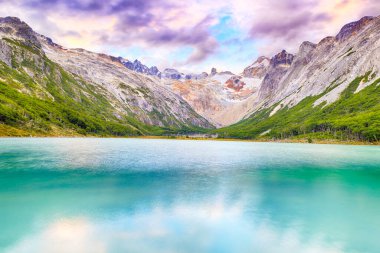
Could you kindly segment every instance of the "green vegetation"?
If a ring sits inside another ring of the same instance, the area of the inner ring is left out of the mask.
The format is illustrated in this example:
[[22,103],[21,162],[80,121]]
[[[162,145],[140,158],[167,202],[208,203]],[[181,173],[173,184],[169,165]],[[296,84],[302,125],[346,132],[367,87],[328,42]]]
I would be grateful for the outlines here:
[[[202,129],[182,128],[184,129],[166,128],[147,125],[138,120],[132,112],[127,115],[119,115],[103,94],[101,88],[92,86],[79,77],[73,75],[65,71],[58,65],[50,61],[38,48],[30,47],[18,41],[7,39],[2,39],[12,46],[12,68],[0,61],[0,136],[27,136],[31,135],[46,136],[73,135],[116,136],[159,135],[170,133],[198,131]],[[146,92],[144,89],[135,92]]]
[[[257,112],[249,118],[231,126],[219,129],[214,131],[222,138],[263,139],[272,139],[276,140],[285,139],[304,139],[311,143],[315,140],[332,139],[345,141],[352,140],[359,141],[378,142],[380,138],[380,79],[374,80],[375,74],[369,72],[364,76],[358,77],[350,83],[337,101],[328,105],[325,102],[317,106],[313,106],[315,101],[338,85],[335,80],[326,91],[318,96],[308,97],[295,106],[291,108],[286,107],[281,109],[273,115],[269,116],[271,111],[278,105]],[[373,82],[369,86],[357,93],[354,93],[362,80]]]
[[[249,118],[231,126],[214,130],[181,126],[176,128],[152,126],[142,123],[132,111],[127,114],[118,113],[105,96],[101,87],[91,85],[78,76],[73,75],[65,71],[58,65],[49,60],[39,48],[31,47],[15,40],[2,39],[13,48],[11,67],[0,61],[0,136],[71,136],[80,135],[103,136],[176,135],[181,135],[185,136],[192,133],[218,133],[220,138],[233,138],[263,140],[280,140],[285,139],[304,140],[310,143],[320,140],[363,141],[374,142],[380,142],[380,79],[375,80],[376,73],[369,72],[353,80],[343,92],[338,100],[328,105],[324,103],[314,106],[314,102],[341,84],[336,80],[320,95],[306,98],[294,107],[284,107],[270,117],[270,113],[279,103],[255,113]],[[152,120],[159,119],[170,124],[177,124],[176,119],[169,116],[162,115],[157,111],[152,111],[150,116]],[[132,88],[124,83],[120,83],[120,88],[136,94],[150,96],[149,91],[141,88]],[[359,92],[355,93],[361,81],[372,83]],[[349,54],[353,52],[351,47],[345,54]]]
[[[31,90],[31,87],[37,86],[32,79],[15,70],[10,68],[4,64],[0,64],[0,75],[2,80],[0,80],[0,123],[25,131],[31,132],[31,134],[44,135],[65,133],[101,135],[139,135],[143,133],[144,129],[138,129],[138,122],[129,122],[128,119],[119,120],[115,117],[110,117],[109,114],[111,106],[104,100],[97,96],[93,102],[85,95],[83,90],[73,90],[68,83],[73,82],[67,74],[61,71],[62,77],[61,88],[51,81],[53,80],[47,80],[46,89],[52,97],[48,97],[43,93],[42,97],[38,97],[38,93],[43,91]],[[79,101],[74,99],[79,97]],[[5,135],[4,132],[0,135]]]
[[22,49],[28,50],[30,52],[34,54],[40,54],[40,51],[36,48],[26,45],[20,41],[12,39],[6,38],[2,38],[2,40],[6,41],[8,43],[16,46]]

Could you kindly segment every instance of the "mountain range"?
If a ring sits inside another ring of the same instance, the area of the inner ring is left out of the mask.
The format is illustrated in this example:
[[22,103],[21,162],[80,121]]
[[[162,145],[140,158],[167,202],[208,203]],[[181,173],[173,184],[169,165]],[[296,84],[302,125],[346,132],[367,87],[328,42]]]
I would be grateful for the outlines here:
[[131,61],[125,58],[96,53],[81,49],[69,49],[36,32],[26,23],[15,17],[0,18],[0,135],[26,136],[31,135],[157,135],[203,133],[216,134],[220,137],[254,139],[327,139],[356,140],[376,142],[380,140],[380,16],[363,18],[344,26],[336,36],[329,36],[316,43],[305,41],[294,54],[283,50],[273,56],[261,56],[239,74],[211,69],[210,73],[185,74],[173,69],[159,70],[156,66],[149,67],[137,60]]

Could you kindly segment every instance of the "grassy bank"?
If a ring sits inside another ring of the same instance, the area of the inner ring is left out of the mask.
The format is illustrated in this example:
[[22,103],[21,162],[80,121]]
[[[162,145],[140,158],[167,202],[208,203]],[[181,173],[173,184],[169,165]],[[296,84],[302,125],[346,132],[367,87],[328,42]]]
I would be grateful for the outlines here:
[[150,139],[156,139],[179,140],[193,140],[210,141],[245,142],[261,142],[284,143],[295,143],[318,144],[328,144],[351,145],[380,145],[380,142],[370,142],[351,140],[323,139],[298,138],[280,139],[265,139],[267,138],[251,139],[227,138],[207,138],[184,136],[175,136],[153,135],[127,136],[101,135],[83,135],[73,132],[67,132],[63,134],[62,132],[55,132],[47,134],[43,134],[34,132],[30,132],[21,130],[11,127],[0,124],[0,138],[15,137],[38,137],[61,138],[104,138],[127,138]]
[[[272,115],[271,112],[282,103],[280,102],[274,105],[256,112],[249,118],[230,126],[214,130],[213,132],[218,133],[220,137],[229,138],[279,140],[287,140],[310,139],[319,142],[327,140],[333,140],[339,142],[360,142],[365,143],[380,142],[380,79],[374,80],[375,75],[369,71],[366,75],[355,78],[341,94],[338,100],[330,104],[323,102],[316,106],[316,101],[321,98],[340,84],[335,81],[320,95],[307,97],[293,107],[289,107],[285,106]],[[358,92],[355,92],[361,83],[370,83],[367,87]]]

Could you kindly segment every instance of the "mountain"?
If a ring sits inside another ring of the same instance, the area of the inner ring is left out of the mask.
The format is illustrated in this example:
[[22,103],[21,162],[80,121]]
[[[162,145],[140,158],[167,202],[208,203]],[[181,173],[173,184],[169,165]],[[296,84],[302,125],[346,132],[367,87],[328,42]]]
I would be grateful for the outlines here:
[[221,136],[236,138],[299,138],[312,135],[316,138],[347,139],[378,141],[380,137],[380,111],[379,106],[380,102],[379,85],[380,52],[379,45],[380,17],[365,17],[357,21],[345,25],[336,36],[326,37],[316,44],[306,41],[301,44],[298,51],[294,54],[283,50],[272,57],[261,56],[238,75],[212,70],[209,76],[201,80],[174,81],[169,84],[175,92],[181,96],[201,115],[221,129],[213,131]]
[[268,94],[269,93],[277,89],[277,86],[282,78],[287,72],[293,62],[294,56],[294,55],[289,53],[284,50],[282,51],[271,58],[268,68],[265,73],[265,76],[262,83],[260,87],[260,99],[264,99]]
[[38,134],[91,134],[130,135],[160,133],[168,131],[204,128],[213,128],[212,124],[195,112],[187,102],[164,85],[159,79],[130,70],[116,57],[90,52],[83,49],[67,49],[54,43],[48,38],[33,31],[28,25],[17,18],[8,17],[0,19],[0,115],[0,130],[7,129],[13,133],[25,134],[30,132]]
[[314,138],[349,139],[372,141],[379,141],[380,137],[380,40],[380,16],[378,17],[365,17],[357,21],[345,25],[336,36],[326,37],[316,44],[309,42],[303,42],[295,56],[283,51],[271,58],[269,66],[265,71],[265,76],[260,86],[257,98],[249,102],[250,110],[243,120],[234,125],[217,130],[222,136],[245,138],[301,138],[309,135]]
[[337,35],[327,37],[316,43],[306,41],[301,44],[297,52],[291,53],[284,50],[270,57],[260,56],[239,74],[211,69],[210,74],[185,74],[169,67],[161,72],[156,66],[148,67],[137,60],[131,61],[123,58],[100,54],[81,49],[68,49],[35,32],[25,23],[16,18],[0,18],[0,131],[7,131],[2,135],[49,134],[63,135],[78,134],[114,135],[162,134],[184,132],[203,132],[216,133],[221,137],[259,139],[311,138],[371,141],[376,142],[380,140],[380,17],[366,17],[343,26]]
[[266,74],[268,70],[270,63],[270,59],[265,56],[260,56],[256,61],[249,66],[245,68],[243,72],[243,76],[248,77],[252,77],[263,78]]
[[121,57],[118,57],[118,60],[126,67],[131,70],[135,71],[139,73],[142,73],[147,75],[156,76],[159,78],[161,78],[161,73],[156,66],[148,67],[140,62],[140,61],[136,59],[136,60],[132,62]]
[[124,66],[133,71],[147,75],[154,76],[158,77],[159,79],[163,78],[177,80],[184,79],[182,80],[196,79],[194,80],[202,79],[206,78],[209,75],[205,72],[200,73],[202,74],[187,74],[181,73],[177,70],[176,69],[166,68],[163,72],[163,73],[155,66],[150,67],[150,68],[143,64],[138,60],[136,58],[136,60],[132,62],[122,57],[118,57],[118,59]]
[[161,76],[163,78],[177,80],[195,80],[204,79],[208,77],[208,74],[205,72],[200,73],[202,74],[186,74],[182,73],[175,69],[167,68],[166,68],[163,72]]
[[210,74],[210,76],[213,76],[217,74],[217,72],[216,68],[212,68]]
[[256,98],[260,84],[263,78],[251,77],[245,77],[240,75],[236,75],[228,71],[216,72],[216,69],[213,73],[204,78],[183,80],[166,80],[165,83],[176,93],[182,97],[191,105],[194,110],[205,118],[214,125],[218,127],[229,125],[238,121],[244,117],[249,112],[250,108],[248,102]]

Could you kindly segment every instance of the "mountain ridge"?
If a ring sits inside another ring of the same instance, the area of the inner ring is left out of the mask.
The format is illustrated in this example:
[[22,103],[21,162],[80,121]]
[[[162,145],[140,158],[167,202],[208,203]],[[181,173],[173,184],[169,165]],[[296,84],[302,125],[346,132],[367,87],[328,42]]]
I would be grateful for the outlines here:
[[[0,81],[3,89],[0,121],[18,127],[33,131],[48,132],[58,128],[65,132],[69,128],[70,132],[75,132],[97,134],[115,134],[109,129],[109,125],[114,125],[120,128],[128,128],[119,133],[134,134],[151,134],[150,130],[158,132],[186,129],[209,128],[213,127],[208,121],[199,115],[180,97],[153,79],[127,69],[116,57],[95,53],[82,49],[65,49],[46,37],[36,33],[24,22],[17,18],[0,18],[0,59],[2,63],[2,73]],[[28,126],[28,122],[41,122],[36,125]],[[42,105],[44,118],[38,112]],[[49,109],[47,105],[55,107],[54,112]],[[28,101],[27,108],[21,97]],[[72,104],[65,109],[65,103]],[[94,126],[88,127],[89,121]],[[26,99],[24,95],[31,96]],[[96,113],[100,110],[101,114]]]
[[366,17],[343,26],[337,35],[325,37],[317,45],[307,41],[302,43],[289,66],[276,70],[275,66],[270,67],[260,87],[259,94],[260,99],[251,103],[251,111],[237,124],[218,130],[223,136],[245,138],[273,138],[278,139],[299,136],[312,136],[316,138],[329,138],[354,139],[378,142],[380,134],[380,109],[378,105],[380,101],[379,79],[380,59],[380,16],[377,17]]
[[[44,82],[37,72],[41,71],[50,72],[45,69],[49,62],[71,75],[75,88],[83,82],[92,87],[90,91],[77,88],[76,92],[94,92],[110,103],[109,109],[122,126],[124,117],[133,118],[138,121],[137,130],[145,125],[200,131],[204,128],[221,127],[220,129],[210,131],[226,137],[248,138],[281,138],[290,131],[284,128],[273,129],[268,126],[258,129],[260,125],[270,122],[278,120],[278,115],[286,115],[300,109],[298,105],[303,104],[310,109],[309,115],[304,115],[302,120],[298,119],[299,129],[296,122],[288,122],[288,126],[292,124],[294,132],[307,134],[310,129],[314,131],[320,129],[311,127],[303,121],[313,117],[313,108],[319,112],[334,105],[339,107],[345,95],[348,102],[358,94],[364,94],[372,101],[378,99],[377,81],[379,77],[380,59],[379,44],[380,16],[376,17],[365,17],[342,27],[337,35],[325,37],[315,44],[308,41],[301,43],[297,53],[293,54],[283,50],[271,57],[261,56],[237,75],[230,72],[218,72],[214,67],[209,74],[205,72],[199,74],[184,74],[174,69],[166,69],[161,72],[156,66],[148,67],[136,59],[132,62],[124,58],[95,53],[82,49],[67,49],[54,42],[49,38],[36,33],[24,22],[17,18],[8,17],[0,19],[0,50],[0,60],[5,63],[7,71]],[[370,138],[361,127],[357,136],[373,141],[379,138],[380,127],[372,118],[363,124],[376,130]],[[55,97],[42,85],[38,94],[45,92],[47,97]],[[353,128],[348,130],[338,130],[353,139]],[[37,93],[26,86],[19,91],[26,93]],[[371,103],[369,113],[377,113],[376,105]],[[334,129],[334,124],[329,117],[329,130]],[[356,107],[351,110],[360,115],[360,108]],[[368,94],[368,89],[373,89],[374,95]],[[31,61],[39,66],[29,67]],[[62,80],[59,80],[58,85],[62,85]],[[241,127],[245,131],[236,130]]]

